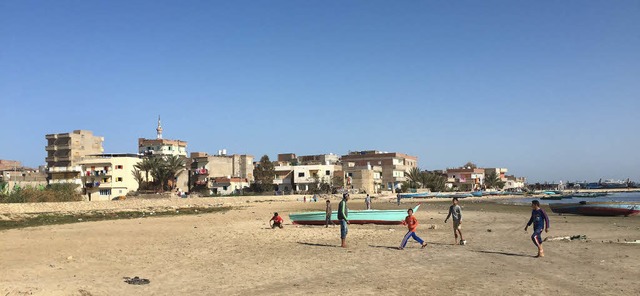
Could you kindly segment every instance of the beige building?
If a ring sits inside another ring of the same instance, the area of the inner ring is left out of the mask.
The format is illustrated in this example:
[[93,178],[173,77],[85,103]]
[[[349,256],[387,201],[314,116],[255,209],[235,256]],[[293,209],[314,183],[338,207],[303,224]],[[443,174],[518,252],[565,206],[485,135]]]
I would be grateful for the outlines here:
[[44,188],[47,184],[47,176],[44,172],[37,170],[29,168],[17,167],[12,168],[0,170],[0,182],[6,182],[8,186],[8,189],[12,189],[16,187],[23,188],[29,187],[38,188]]
[[237,194],[242,192],[242,190],[249,187],[251,183],[245,178],[241,178],[233,177],[230,178],[226,177],[216,177],[211,179],[211,194],[228,195],[233,194]]
[[334,176],[340,176],[343,174],[341,166],[336,164],[317,164],[313,165],[278,165],[274,166],[276,175],[273,183],[278,186],[278,191],[288,192],[292,191],[297,192],[304,192],[310,190],[319,183],[325,183],[333,185]]
[[382,178],[382,166],[356,166],[354,162],[349,162],[347,163],[343,163],[343,169],[345,176],[345,185],[347,189],[354,189],[361,193],[366,193],[370,194],[379,193],[384,189]]
[[22,168],[22,165],[20,161],[8,160],[4,160],[0,159],[0,171],[17,169],[18,168]]
[[228,192],[228,190],[216,190],[221,187],[214,184],[216,178],[224,178],[238,180],[248,180],[246,185],[242,182],[237,183],[242,185],[241,189],[248,186],[254,179],[253,173],[254,167],[253,161],[254,157],[251,155],[242,155],[236,154],[230,155],[226,155],[226,150],[220,150],[217,155],[211,155],[204,152],[197,152],[191,153],[190,178],[189,184],[190,190],[199,190],[208,189],[211,194],[216,194],[213,192]]
[[448,186],[457,188],[461,191],[468,191],[477,190],[481,189],[484,184],[485,173],[485,169],[475,168],[451,168],[446,170],[447,179],[447,183],[451,185]]
[[48,152],[45,160],[47,164],[49,184],[70,183],[81,185],[82,183],[80,176],[81,170],[79,163],[82,159],[86,155],[103,153],[103,137],[95,136],[91,131],[83,130],[75,130],[70,133],[50,134],[46,135],[47,145],[44,149]]
[[156,129],[156,139],[138,138],[138,153],[145,155],[160,155],[164,156],[173,155],[187,157],[187,141],[163,139],[162,132],[163,130],[161,125],[160,116],[158,119],[158,125]]
[[401,183],[407,180],[405,176],[405,173],[416,167],[418,162],[417,157],[395,152],[383,152],[371,150],[369,151],[361,151],[351,152],[347,155],[343,155],[340,160],[344,163],[352,162],[356,167],[378,166],[382,168],[382,183],[385,190],[390,190],[395,191],[395,189],[401,187]]
[[137,154],[100,154],[87,156],[79,163],[82,171],[82,182],[86,199],[90,201],[109,200],[119,196],[123,196],[132,191],[136,191],[139,185],[134,178],[132,173],[135,165],[142,160]]

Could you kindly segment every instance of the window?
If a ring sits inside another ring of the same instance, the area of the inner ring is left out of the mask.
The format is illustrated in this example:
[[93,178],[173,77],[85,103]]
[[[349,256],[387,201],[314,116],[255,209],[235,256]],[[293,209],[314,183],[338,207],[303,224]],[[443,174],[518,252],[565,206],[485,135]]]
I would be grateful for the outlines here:
[[122,182],[123,180],[123,178],[121,177],[117,177],[116,181],[118,182]]
[[326,170],[325,174],[328,176],[331,174],[330,170]]
[[226,191],[227,190],[227,186],[223,186],[223,190]]
[[118,165],[117,164],[116,169],[123,169],[123,165]]
[[298,177],[304,177],[305,175],[305,173],[304,172],[300,172],[299,174],[298,172]]
[[99,192],[100,195],[111,195],[111,189],[101,189]]
[[353,173],[351,172],[349,172],[348,175],[348,177],[353,177]]

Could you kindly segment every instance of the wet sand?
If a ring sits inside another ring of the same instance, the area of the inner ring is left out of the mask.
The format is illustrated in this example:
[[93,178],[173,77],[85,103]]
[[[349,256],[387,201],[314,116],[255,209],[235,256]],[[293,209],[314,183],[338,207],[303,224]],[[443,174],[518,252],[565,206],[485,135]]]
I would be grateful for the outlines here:
[[[587,241],[556,241],[544,243],[546,257],[537,259],[535,247],[523,229],[529,217],[530,207],[498,204],[477,199],[463,200],[463,233],[468,244],[464,246],[454,245],[451,223],[443,224],[449,201],[425,201],[416,216],[420,222],[417,234],[430,243],[426,249],[411,241],[403,251],[395,250],[407,229],[402,226],[350,225],[347,249],[339,248],[339,227],[293,226],[287,213],[324,209],[324,202],[303,203],[291,198],[257,197],[241,199],[198,199],[161,201],[163,207],[188,204],[214,204],[235,207],[229,212],[198,215],[118,220],[46,226],[0,231],[0,295],[245,295],[249,294],[292,295],[322,294],[385,295],[498,295],[509,294],[532,295],[548,294],[571,295],[639,295],[637,280],[640,276],[640,244],[616,243],[640,239],[640,217],[605,217],[557,216],[545,207],[551,218],[551,231],[542,237],[586,234]],[[275,210],[285,217],[285,229],[269,229],[268,220]],[[125,283],[123,277],[149,278],[151,284],[138,286]],[[398,209],[390,200],[374,200],[373,207],[379,209]],[[350,209],[364,209],[364,203],[361,198],[350,201]],[[404,200],[401,208],[410,208],[414,202]],[[122,207],[135,207],[135,201],[131,202]],[[24,213],[30,212],[27,205],[21,208]],[[335,210],[339,199],[333,198]],[[154,203],[145,201],[144,208]],[[11,217],[5,208],[4,217]]]

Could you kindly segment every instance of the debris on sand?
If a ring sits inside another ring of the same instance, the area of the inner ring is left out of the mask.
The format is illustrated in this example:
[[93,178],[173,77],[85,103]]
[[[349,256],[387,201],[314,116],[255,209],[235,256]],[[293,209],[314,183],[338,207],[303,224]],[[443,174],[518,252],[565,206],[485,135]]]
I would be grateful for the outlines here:
[[572,236],[563,236],[551,237],[547,237],[543,240],[546,241],[565,241],[582,240],[586,240],[588,236],[584,235],[574,235]]
[[148,279],[140,278],[137,276],[136,276],[132,278],[128,277],[123,277],[124,281],[129,284],[136,285],[140,285],[149,284],[150,282],[150,280]]

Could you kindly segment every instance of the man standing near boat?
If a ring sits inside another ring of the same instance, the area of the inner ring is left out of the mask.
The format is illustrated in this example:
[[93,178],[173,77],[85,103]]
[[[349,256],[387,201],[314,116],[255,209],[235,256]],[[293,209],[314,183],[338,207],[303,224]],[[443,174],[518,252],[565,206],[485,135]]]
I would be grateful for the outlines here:
[[343,198],[339,204],[338,209],[338,218],[340,222],[341,240],[341,247],[346,248],[346,238],[348,231],[348,223],[349,225],[348,216],[348,211],[347,202],[349,199],[349,194],[347,193],[343,193]]
[[368,193],[365,198],[365,202],[366,208],[367,210],[371,210],[371,199]]

